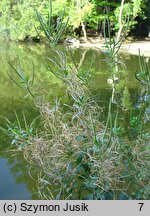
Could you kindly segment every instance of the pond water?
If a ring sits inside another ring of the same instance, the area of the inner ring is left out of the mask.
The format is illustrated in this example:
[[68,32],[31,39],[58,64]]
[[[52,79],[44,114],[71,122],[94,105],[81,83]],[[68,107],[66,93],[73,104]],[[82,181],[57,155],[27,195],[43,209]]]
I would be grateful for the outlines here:
[[[8,75],[14,76],[13,71],[9,64],[9,62],[15,67],[17,68],[20,60],[23,70],[30,76],[32,73],[33,66],[34,64],[35,76],[35,86],[37,93],[37,100],[41,100],[44,96],[49,102],[52,98],[64,96],[65,86],[48,71],[48,67],[50,63],[47,57],[53,57],[54,54],[49,47],[47,47],[41,44],[32,44],[28,43],[24,44],[18,44],[8,41],[0,40],[0,115],[0,127],[6,128],[6,121],[5,117],[12,122],[16,121],[15,111],[18,115],[21,122],[23,122],[22,113],[26,116],[27,122],[30,123],[37,117],[39,113],[30,97],[25,97],[27,93],[26,90],[20,88],[12,81]],[[36,176],[34,177],[29,175],[30,166],[25,161],[21,154],[16,153],[15,151],[11,151],[10,146],[10,141],[3,131],[0,131],[0,199],[38,199],[38,193],[36,190]],[[108,66],[106,62],[104,53],[98,50],[77,48],[75,49],[65,48],[72,51],[75,61],[83,72],[89,69],[92,61],[90,83],[91,91],[99,93],[102,106],[107,106],[109,100],[111,86],[108,82],[108,78],[110,78],[110,71],[108,70]],[[120,70],[122,71],[121,78],[117,89],[122,89],[127,86],[135,99],[139,88],[139,83],[135,78],[135,73],[138,68],[138,57],[133,55],[124,54],[120,54],[120,59],[127,67],[121,66]],[[150,67],[150,62],[148,58],[149,64]]]

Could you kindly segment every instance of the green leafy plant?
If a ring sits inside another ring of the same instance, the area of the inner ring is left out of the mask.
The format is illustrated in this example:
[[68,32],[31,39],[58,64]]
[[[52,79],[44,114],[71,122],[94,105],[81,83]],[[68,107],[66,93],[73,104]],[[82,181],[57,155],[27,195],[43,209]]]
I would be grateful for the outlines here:
[[[21,88],[25,88],[29,94],[33,97],[34,97],[34,96],[31,89],[33,87],[35,75],[34,66],[32,63],[32,76],[30,77],[26,75],[22,68],[21,64],[19,63],[17,70],[10,62],[8,62],[11,67],[12,68],[15,75],[16,75],[15,79],[13,75],[8,74],[8,75],[14,83],[20,87]],[[27,96],[26,94],[25,98]]]
[[16,118],[16,122],[12,123],[6,118],[5,117],[7,124],[6,123],[7,129],[1,128],[11,139],[12,141],[11,140],[12,147],[16,146],[18,150],[23,150],[26,146],[30,144],[30,136],[31,138],[34,134],[34,122],[31,123],[31,125],[28,125],[24,114],[23,115],[24,122],[24,126],[21,126],[21,124],[18,116],[16,112],[15,111]]
[[145,55],[141,55],[140,53],[140,49],[139,52],[139,69],[136,71],[135,76],[138,81],[140,81],[141,85],[143,85],[147,87],[147,91],[150,91],[149,88],[150,90],[150,72],[148,68],[148,65],[144,56]]
[[57,17],[57,19],[56,23],[53,23],[52,6],[52,0],[50,0],[49,3],[49,9],[48,20],[45,19],[44,16],[42,16],[40,12],[36,11],[37,17],[43,31],[46,37],[49,42],[50,45],[54,47],[57,45],[60,40],[65,29],[66,29],[69,18],[64,23],[65,8],[59,17]]

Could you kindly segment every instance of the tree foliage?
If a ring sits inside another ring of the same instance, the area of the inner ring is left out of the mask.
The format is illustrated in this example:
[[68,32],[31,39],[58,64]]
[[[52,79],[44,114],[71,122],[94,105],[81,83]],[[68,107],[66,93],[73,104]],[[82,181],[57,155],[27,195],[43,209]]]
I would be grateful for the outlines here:
[[[117,32],[119,28],[119,13],[122,0],[69,0],[53,0],[53,22],[57,22],[57,18],[61,12],[65,9],[64,23],[69,17],[68,31],[73,32],[75,28],[82,27],[83,33],[86,38],[86,26],[97,31],[101,32],[104,20],[107,13],[108,13],[112,29]],[[40,25],[36,15],[35,10],[39,11],[48,20],[49,12],[49,0],[25,0],[27,1],[19,0],[1,0],[0,5],[0,31],[5,34],[9,34],[10,38],[14,40],[23,40],[27,38],[37,38],[38,36],[36,29],[40,30]],[[123,25],[128,25],[128,32],[136,26],[138,16],[142,20],[147,19],[149,13],[147,12],[149,5],[148,0],[125,0],[122,15],[122,21]],[[44,33],[42,36],[44,37]]]

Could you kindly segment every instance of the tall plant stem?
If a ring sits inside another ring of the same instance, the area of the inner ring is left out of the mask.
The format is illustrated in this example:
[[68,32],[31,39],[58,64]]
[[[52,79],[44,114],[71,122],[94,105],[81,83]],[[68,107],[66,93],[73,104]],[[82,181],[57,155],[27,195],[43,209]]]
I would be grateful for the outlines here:
[[119,17],[119,29],[117,35],[117,42],[118,42],[121,36],[122,31],[124,26],[124,23],[122,21],[122,15],[124,6],[125,0],[122,0],[121,3],[121,5]]
[[[111,116],[112,100],[113,99],[110,99],[109,106],[108,115],[105,129],[103,134],[102,143],[104,140],[105,136],[108,129],[109,124],[110,122],[110,127],[112,125]],[[110,129],[110,136],[109,141],[110,143],[111,135],[111,127]]]

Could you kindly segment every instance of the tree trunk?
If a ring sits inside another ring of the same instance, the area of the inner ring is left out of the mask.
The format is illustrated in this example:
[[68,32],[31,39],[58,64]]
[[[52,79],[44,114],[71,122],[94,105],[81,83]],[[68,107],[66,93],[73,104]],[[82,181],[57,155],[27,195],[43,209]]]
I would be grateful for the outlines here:
[[85,43],[87,40],[87,35],[85,25],[82,21],[81,23],[82,29],[84,36]]

